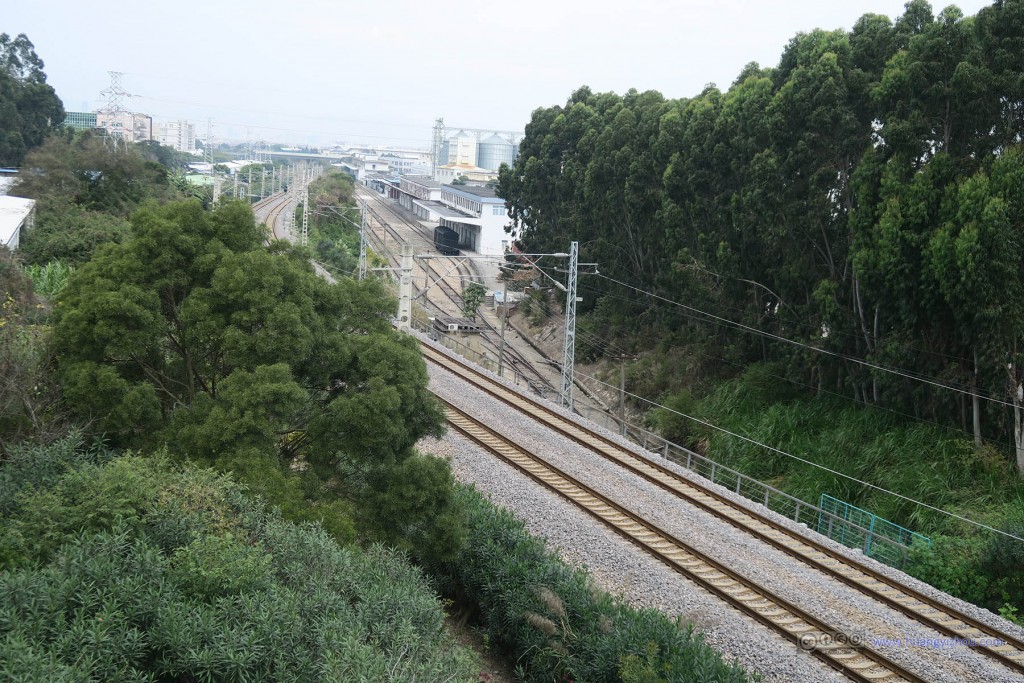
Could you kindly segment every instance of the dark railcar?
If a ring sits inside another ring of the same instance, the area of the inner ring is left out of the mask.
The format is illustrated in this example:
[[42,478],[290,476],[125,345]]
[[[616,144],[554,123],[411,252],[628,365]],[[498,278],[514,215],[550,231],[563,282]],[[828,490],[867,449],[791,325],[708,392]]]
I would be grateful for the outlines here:
[[446,255],[459,255],[460,251],[458,247],[459,238],[458,233],[450,228],[442,226],[437,226],[434,231],[434,241],[435,247],[439,253]]

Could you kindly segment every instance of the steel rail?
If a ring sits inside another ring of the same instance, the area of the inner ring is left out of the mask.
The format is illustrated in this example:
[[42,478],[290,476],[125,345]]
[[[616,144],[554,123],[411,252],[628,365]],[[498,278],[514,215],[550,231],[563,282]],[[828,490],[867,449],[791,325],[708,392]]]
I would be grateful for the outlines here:
[[758,583],[725,566],[624,506],[615,502],[439,397],[442,401],[449,424],[460,433],[558,495],[570,501],[660,561],[740,611],[768,627],[854,681],[869,683],[904,681],[915,683],[924,683],[923,679],[860,642],[860,637],[832,627],[770,591]]
[[835,550],[792,530],[768,516],[734,502],[709,486],[702,485],[646,457],[634,453],[607,437],[570,420],[541,402],[508,389],[489,376],[424,344],[425,357],[462,377],[490,395],[533,417],[555,431],[590,449],[601,457],[612,462],[741,530],[928,627],[953,638],[979,641],[988,637],[1003,644],[978,645],[975,649],[1016,672],[1024,672],[1024,641],[980,621]]

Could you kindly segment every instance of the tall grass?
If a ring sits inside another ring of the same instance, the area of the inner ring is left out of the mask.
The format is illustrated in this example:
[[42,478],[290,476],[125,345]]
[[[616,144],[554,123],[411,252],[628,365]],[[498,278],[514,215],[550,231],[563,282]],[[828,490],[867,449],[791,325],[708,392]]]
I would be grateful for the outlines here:
[[[652,421],[665,431],[665,436],[705,450],[711,458],[816,505],[824,492],[933,539],[932,547],[915,547],[904,570],[945,591],[1008,616],[1024,613],[1024,544],[940,512],[945,511],[1024,537],[1024,481],[1014,470],[1007,455],[992,446],[976,448],[968,436],[942,427],[919,423],[882,410],[854,406],[831,397],[814,397],[787,389],[772,376],[771,368],[754,367],[740,377],[721,383],[700,401],[685,396],[690,415],[783,452],[781,453],[696,423],[684,424],[658,413]],[[860,483],[866,482],[913,499],[908,500]],[[796,455],[821,467],[807,464],[784,454]],[[672,406],[674,395],[661,402]]]
[[856,480],[868,482],[922,502],[987,523],[998,523],[1024,499],[1024,483],[1013,472],[1008,459],[990,447],[976,449],[968,437],[940,427],[908,421],[885,411],[852,406],[837,399],[780,394],[778,388],[764,385],[771,378],[758,369],[719,386],[712,394],[695,403],[696,416],[721,427],[846,475],[849,479],[706,427],[695,427],[696,441],[706,442],[710,457],[754,477],[767,481],[809,502],[816,503],[823,492],[925,534],[959,532],[962,523],[941,513],[860,484]]
[[49,299],[53,298],[62,291],[74,270],[73,266],[67,265],[58,260],[54,260],[42,265],[35,264],[24,268],[24,272],[31,278],[35,292]]

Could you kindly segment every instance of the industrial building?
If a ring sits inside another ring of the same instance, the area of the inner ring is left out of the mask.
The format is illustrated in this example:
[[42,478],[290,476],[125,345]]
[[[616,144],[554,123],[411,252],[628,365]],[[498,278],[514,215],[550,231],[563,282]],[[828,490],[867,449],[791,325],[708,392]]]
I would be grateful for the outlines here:
[[186,120],[179,120],[156,125],[154,139],[162,145],[171,147],[178,151],[191,153],[196,151],[196,141],[194,125]]
[[76,112],[68,111],[64,121],[64,125],[80,130],[86,130],[98,128],[97,119],[97,113],[93,112]]
[[499,198],[491,188],[467,185],[463,186],[442,185],[440,203],[445,210],[439,212],[439,225],[453,229],[459,236],[459,244],[460,248],[486,255],[500,255],[505,252],[509,238],[504,229],[507,222],[506,207],[503,199]]
[[152,117],[146,114],[123,111],[102,111],[97,113],[97,127],[104,129],[109,136],[122,138],[127,142],[140,142],[153,140],[153,126]]
[[446,127],[442,119],[438,119],[434,125],[432,146],[433,162],[435,169],[452,165],[466,167],[476,170],[496,172],[503,163],[512,165],[518,153],[518,146],[523,137],[523,133],[483,129]]
[[359,152],[347,156],[341,162],[332,164],[333,167],[337,167],[349,174],[358,182],[365,181],[369,174],[376,174],[385,173],[390,170],[389,164],[383,160],[376,154],[371,154]]
[[509,239],[505,231],[507,216],[504,200],[496,196],[492,188],[469,185],[451,185],[441,184],[426,176],[403,176],[399,178],[372,177],[367,179],[366,185],[413,213],[423,222],[448,228],[457,232],[459,249],[486,255],[500,255],[504,253]]

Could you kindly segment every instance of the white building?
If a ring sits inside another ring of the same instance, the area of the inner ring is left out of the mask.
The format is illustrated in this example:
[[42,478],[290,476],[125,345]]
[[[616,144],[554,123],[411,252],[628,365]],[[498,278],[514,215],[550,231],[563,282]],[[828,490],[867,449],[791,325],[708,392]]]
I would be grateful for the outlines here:
[[441,185],[426,175],[402,175],[396,187],[393,181],[387,184],[384,194],[425,221],[438,221],[436,215],[432,215],[429,206],[440,202],[441,192]]
[[451,228],[459,234],[459,242],[460,248],[486,255],[500,255],[505,252],[509,239],[504,229],[508,221],[504,200],[496,196],[493,189],[484,187],[443,185],[441,189],[440,207],[436,207],[440,225]]
[[105,130],[108,135],[121,137],[128,142],[139,142],[153,140],[153,127],[152,118],[146,114],[125,112],[97,112],[96,126]]
[[430,169],[429,156],[425,153],[392,152],[388,151],[380,154],[379,159],[387,163],[390,170],[401,175],[428,174]]
[[20,237],[22,229],[31,229],[34,217],[34,210],[35,200],[5,195],[1,195],[0,200],[0,244],[12,250],[18,249]]
[[357,182],[361,182],[365,180],[368,174],[377,173],[387,173],[390,169],[388,163],[377,157],[378,155],[357,153],[340,162],[332,165],[343,170],[352,176]]
[[486,183],[497,179],[499,175],[498,172],[488,170],[475,166],[463,164],[450,164],[442,166],[435,167],[434,179],[441,184],[451,184],[458,180],[462,179],[478,183]]
[[155,140],[165,146],[171,147],[181,152],[194,152],[196,148],[195,126],[187,120],[179,120],[155,125]]

